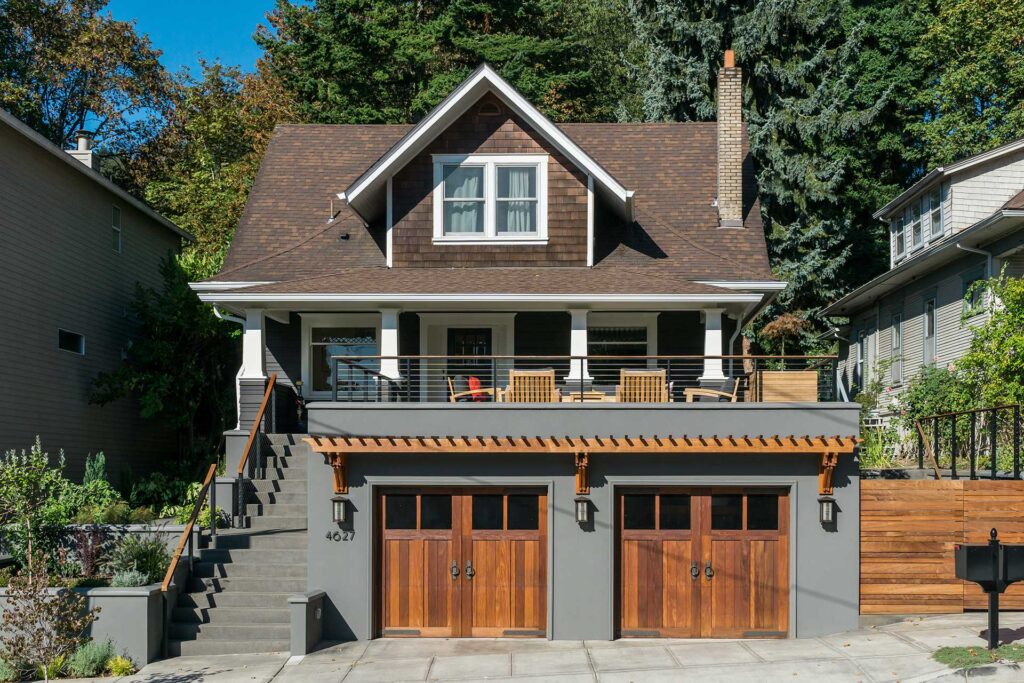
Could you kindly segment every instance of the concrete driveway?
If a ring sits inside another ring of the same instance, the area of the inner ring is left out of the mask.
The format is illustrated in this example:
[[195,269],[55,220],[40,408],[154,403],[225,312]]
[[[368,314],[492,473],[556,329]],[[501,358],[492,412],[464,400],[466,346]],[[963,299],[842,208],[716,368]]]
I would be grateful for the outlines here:
[[[700,681],[704,683],[723,681],[928,681],[965,679],[930,658],[930,653],[942,646],[973,645],[985,647],[986,615],[976,614],[915,618],[821,638],[788,640],[662,640],[574,641],[391,639],[333,645],[300,659],[279,654],[178,658],[146,666],[138,675],[123,679],[124,683],[259,682],[310,682],[487,681],[554,682]],[[1000,634],[1005,643],[1024,639],[1024,614],[1003,614]],[[989,669],[984,681],[1024,681],[1024,669]]]

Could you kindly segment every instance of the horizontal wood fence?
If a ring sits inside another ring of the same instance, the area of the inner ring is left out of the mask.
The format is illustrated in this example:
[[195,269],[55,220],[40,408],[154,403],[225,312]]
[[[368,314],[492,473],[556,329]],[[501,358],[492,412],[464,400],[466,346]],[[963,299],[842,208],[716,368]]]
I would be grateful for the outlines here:
[[[962,582],[955,577],[953,548],[956,543],[985,543],[991,528],[996,527],[1003,542],[1024,544],[1024,480],[963,480],[861,480],[861,512],[860,609],[863,614],[954,613],[987,607],[987,598],[975,584]],[[1015,584],[1001,598],[1002,609],[1024,609],[1024,584]]]

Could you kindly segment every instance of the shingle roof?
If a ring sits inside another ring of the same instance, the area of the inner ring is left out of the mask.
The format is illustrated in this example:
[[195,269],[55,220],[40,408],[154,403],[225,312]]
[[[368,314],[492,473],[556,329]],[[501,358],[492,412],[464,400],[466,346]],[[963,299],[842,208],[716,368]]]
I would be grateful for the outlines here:
[[1024,189],[1020,192],[1012,197],[1004,204],[1002,208],[1007,209],[1024,209]]
[[744,229],[719,228],[713,201],[716,194],[716,127],[714,123],[661,123],[657,124],[564,124],[563,130],[635,194],[636,225],[617,227],[623,237],[600,251],[600,259],[593,269],[557,267],[460,269],[456,278],[448,268],[386,268],[380,234],[375,235],[339,200],[334,201],[337,219],[328,225],[330,199],[366,170],[411,128],[405,125],[281,125],[273,135],[221,273],[213,281],[280,281],[269,287],[322,288],[316,291],[415,292],[467,283],[479,280],[482,287],[509,287],[503,291],[594,291],[700,292],[696,280],[772,280],[750,163],[746,170],[747,215]]

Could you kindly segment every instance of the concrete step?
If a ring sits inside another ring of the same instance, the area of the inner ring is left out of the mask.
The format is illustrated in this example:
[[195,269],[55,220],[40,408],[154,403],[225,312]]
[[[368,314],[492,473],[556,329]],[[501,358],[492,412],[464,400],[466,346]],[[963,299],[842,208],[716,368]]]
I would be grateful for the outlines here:
[[305,545],[301,548],[288,549],[216,548],[200,549],[198,557],[201,562],[231,564],[227,571],[232,571],[234,566],[257,565],[264,563],[279,565],[290,564],[305,566],[307,561],[307,550]]
[[268,593],[277,592],[292,593],[305,592],[307,581],[306,576],[282,578],[251,576],[242,577],[209,577],[205,578],[197,577],[192,577],[189,582],[189,592],[203,592],[211,590],[215,592],[241,592]]
[[243,624],[247,623],[258,624],[270,623],[279,624],[290,624],[290,614],[287,608],[258,608],[250,607],[240,608],[219,606],[215,607],[179,607],[173,609],[172,617],[174,622],[183,623],[196,623]]
[[250,517],[249,530],[254,531],[295,530],[305,530],[307,527],[307,519],[304,510],[302,516],[294,515],[272,515],[260,517]]
[[260,516],[277,518],[286,517],[292,517],[301,518],[305,520],[307,512],[307,505],[304,502],[300,503],[277,503],[271,504],[255,503],[251,503],[246,506],[246,514],[250,516]]
[[262,609],[287,610],[290,593],[276,592],[261,593],[253,592],[245,593],[201,591],[197,592],[179,594],[178,606],[182,608],[198,608],[205,609],[209,608],[248,609]]
[[193,623],[171,622],[169,637],[176,640],[190,640],[194,639],[209,640],[243,640],[247,639],[266,640],[290,639],[290,624],[272,623],[245,623],[231,624],[209,623]]
[[305,493],[307,490],[307,483],[305,478],[299,479],[256,479],[251,481],[252,490],[259,492]]
[[297,505],[307,506],[308,496],[306,492],[298,493],[293,493],[266,491],[256,491],[250,495],[249,500],[262,504],[270,504],[277,505],[281,504],[288,505]]
[[201,561],[193,564],[193,576],[200,578],[231,578],[254,577],[279,578],[303,578],[307,576],[307,567],[305,562],[299,563],[273,564],[264,562],[262,557],[256,561],[241,563],[230,562],[226,563],[205,562]]
[[290,648],[290,641],[286,639],[256,640],[168,640],[168,656],[205,656],[227,654],[267,653],[274,652],[288,652]]
[[[213,548],[224,549],[297,549],[305,551],[308,545],[308,536],[305,529],[293,529],[284,531],[258,530],[251,530],[247,533],[219,533],[213,543]],[[304,527],[305,522],[303,518],[302,522]]]
[[289,433],[264,433],[265,442],[271,445],[278,446],[297,444],[305,445],[302,439],[307,437],[309,434]]

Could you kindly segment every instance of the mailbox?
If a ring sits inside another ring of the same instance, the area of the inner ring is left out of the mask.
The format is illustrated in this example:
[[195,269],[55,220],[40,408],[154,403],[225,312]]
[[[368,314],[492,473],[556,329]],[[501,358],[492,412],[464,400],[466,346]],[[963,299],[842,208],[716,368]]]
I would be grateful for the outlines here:
[[993,528],[990,532],[990,541],[986,544],[956,544],[955,549],[955,564],[956,576],[961,579],[977,583],[988,594],[989,610],[988,647],[995,650],[999,642],[998,632],[999,594],[1004,592],[1009,585],[1018,581],[1024,580],[1024,545],[1004,545],[998,540],[997,531]]

